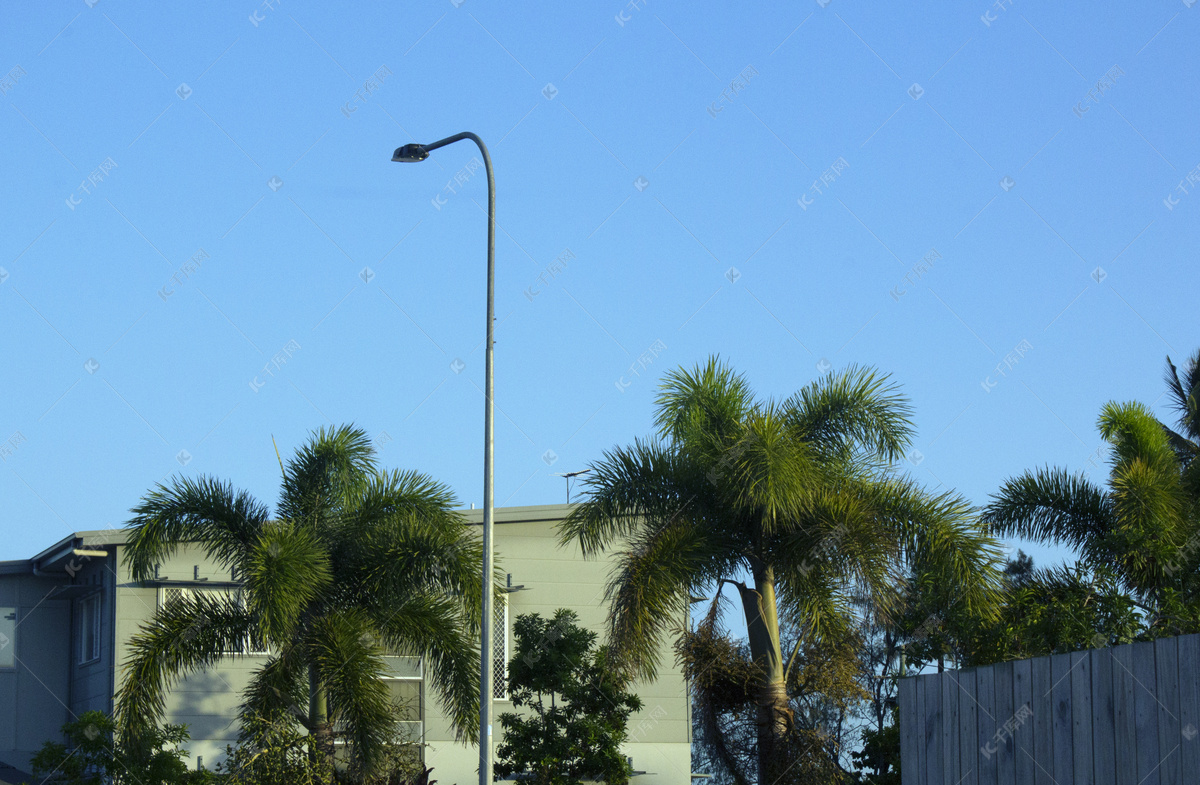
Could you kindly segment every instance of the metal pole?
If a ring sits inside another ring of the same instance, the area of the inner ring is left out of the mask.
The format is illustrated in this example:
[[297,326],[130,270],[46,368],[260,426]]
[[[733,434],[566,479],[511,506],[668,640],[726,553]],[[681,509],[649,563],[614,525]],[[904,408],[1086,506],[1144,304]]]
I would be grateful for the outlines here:
[[[493,675],[492,665],[494,606],[494,592],[492,581],[494,571],[493,527],[494,499],[493,483],[494,477],[494,372],[493,365],[495,264],[495,189],[492,165],[487,147],[478,136],[470,132],[463,132],[427,145],[408,145],[419,149],[417,158],[393,158],[393,160],[422,160],[428,152],[460,140],[469,139],[477,145],[482,155],[487,178],[488,194],[487,283],[485,370],[484,499],[482,544],[483,548],[480,657],[479,785],[493,785],[491,733],[492,727]],[[499,635],[505,635],[507,630],[500,630]]]
[[[482,599],[479,764],[479,785],[492,785],[493,778],[491,737],[492,723],[492,643],[493,601],[492,576],[494,569],[493,539],[494,481],[494,374],[493,359],[494,337],[494,314],[495,192],[492,166],[487,149],[482,140],[471,134],[483,156],[488,184],[487,309],[485,359],[485,428]],[[499,634],[504,635],[507,631],[501,630]]]

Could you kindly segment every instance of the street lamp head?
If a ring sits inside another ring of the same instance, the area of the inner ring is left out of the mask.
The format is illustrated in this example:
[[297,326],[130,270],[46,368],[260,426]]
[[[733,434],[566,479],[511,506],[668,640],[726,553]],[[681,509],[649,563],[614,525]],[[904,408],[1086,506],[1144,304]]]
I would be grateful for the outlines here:
[[394,162],[419,162],[427,159],[429,154],[424,145],[412,143],[401,146],[396,149],[391,160]]

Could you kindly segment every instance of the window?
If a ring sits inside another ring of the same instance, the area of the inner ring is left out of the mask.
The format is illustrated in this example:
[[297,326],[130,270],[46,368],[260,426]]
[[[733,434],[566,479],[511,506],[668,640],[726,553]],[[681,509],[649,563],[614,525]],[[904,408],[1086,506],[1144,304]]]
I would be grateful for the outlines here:
[[88,663],[99,659],[101,648],[101,623],[102,595],[98,592],[77,601],[77,616],[78,664]]
[[17,611],[16,607],[0,607],[0,668],[15,668],[15,658]]
[[396,714],[404,742],[418,744],[423,742],[422,682],[418,679],[400,679],[386,678],[382,680],[388,689],[391,701],[397,709]]
[[509,661],[508,630],[508,594],[496,599],[493,606],[492,649],[493,676],[493,698],[501,700],[508,700],[508,665]]
[[[159,609],[165,607],[169,602],[184,598],[190,599],[201,594],[205,595],[212,599],[221,600],[232,598],[244,605],[245,597],[241,589],[231,588],[197,588],[172,586],[161,588],[159,592]],[[255,630],[245,640],[237,642],[226,654],[235,654],[263,655],[269,654],[265,640],[264,642]]]

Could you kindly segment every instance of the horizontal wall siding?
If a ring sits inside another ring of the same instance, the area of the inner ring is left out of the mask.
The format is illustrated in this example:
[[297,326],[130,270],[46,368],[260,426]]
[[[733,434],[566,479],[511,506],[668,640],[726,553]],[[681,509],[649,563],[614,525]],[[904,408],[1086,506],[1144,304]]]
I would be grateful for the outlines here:
[[965,670],[921,675],[900,680],[899,697],[902,785],[1135,785],[1181,785],[1200,782],[1200,634],[1050,656]]

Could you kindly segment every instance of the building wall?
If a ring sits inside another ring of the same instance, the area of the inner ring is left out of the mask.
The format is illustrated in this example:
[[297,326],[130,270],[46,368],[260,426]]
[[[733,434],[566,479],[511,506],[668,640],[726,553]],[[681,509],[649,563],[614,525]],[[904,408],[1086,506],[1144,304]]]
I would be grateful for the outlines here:
[[113,549],[109,548],[108,558],[77,559],[70,563],[75,571],[74,583],[95,588],[101,601],[100,658],[85,662],[80,661],[80,643],[78,639],[81,596],[69,601],[69,626],[70,638],[67,654],[70,678],[70,709],[73,717],[90,710],[111,712],[113,685],[113,602],[114,566],[112,562]]
[[0,760],[27,771],[30,756],[49,740],[61,740],[60,728],[68,720],[67,703],[69,699],[68,666],[70,603],[64,599],[48,599],[51,592],[61,582],[26,574],[0,575],[0,607],[17,607],[16,631],[9,645],[14,646],[14,668],[0,669]]
[[[192,739],[188,746],[192,768],[202,757],[204,766],[211,769],[224,755],[226,746],[236,743],[238,728],[236,717],[241,695],[255,671],[268,661],[266,656],[230,656],[222,659],[215,668],[189,675],[173,686],[166,698],[163,722],[187,725]],[[146,624],[152,621],[160,603],[161,588],[142,586],[133,581],[129,568],[124,562],[125,546],[116,546],[117,557],[114,576],[116,603],[115,626],[118,667],[114,678],[118,689],[123,680],[123,667],[130,655],[129,641]],[[232,575],[210,560],[200,547],[184,545],[160,565],[159,578],[192,581],[198,566],[201,580],[194,584],[204,590],[206,584],[231,581]]]
[[[604,593],[612,563],[610,559],[583,560],[576,545],[559,547],[554,524],[566,514],[567,506],[511,508],[496,511],[495,548],[498,567],[512,576],[512,583],[526,588],[510,593],[507,636],[510,656],[513,650],[512,626],[518,616],[532,612],[550,618],[559,608],[570,608],[578,614],[581,624],[598,632],[602,642],[607,618]],[[631,717],[625,754],[632,757],[635,770],[648,772],[634,781],[639,785],[690,784],[690,721],[688,696],[684,680],[668,644],[664,645],[658,677],[652,682],[635,685],[645,708]],[[478,780],[478,749],[455,741],[442,707],[435,700],[426,700],[426,763],[435,769],[434,776],[447,785],[465,785]],[[499,714],[513,710],[509,702],[498,700],[493,703],[494,746],[501,741]],[[481,511],[474,511],[473,518],[481,521]]]

